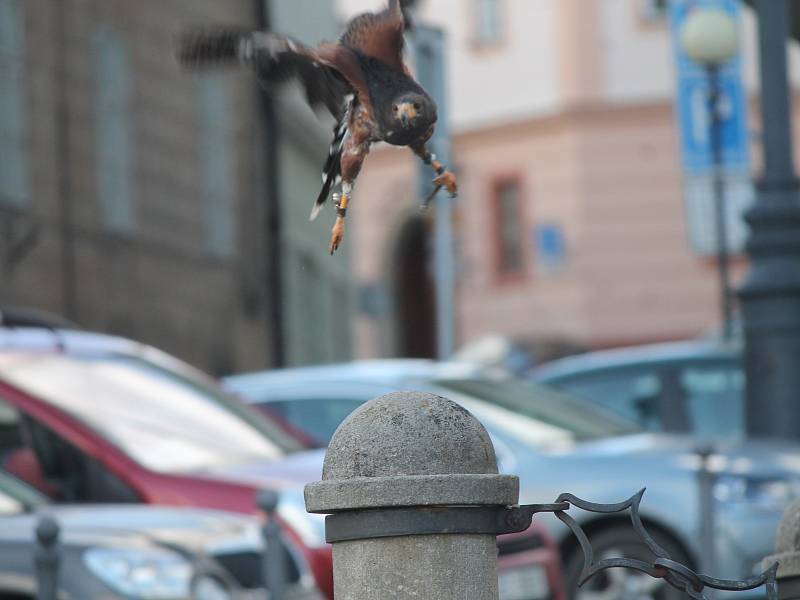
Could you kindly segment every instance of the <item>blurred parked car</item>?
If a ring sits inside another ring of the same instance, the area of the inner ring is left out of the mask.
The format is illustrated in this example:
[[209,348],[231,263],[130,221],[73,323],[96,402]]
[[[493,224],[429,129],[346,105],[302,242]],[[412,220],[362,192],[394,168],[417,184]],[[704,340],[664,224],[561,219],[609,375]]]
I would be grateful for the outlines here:
[[[267,487],[281,491],[280,516],[287,525],[291,541],[299,545],[323,593],[332,599],[332,561],[330,547],[324,540],[324,518],[304,511],[303,485],[320,477],[321,465],[313,471],[291,472],[281,459],[287,452],[303,449],[297,438],[237,399],[225,394],[215,382],[183,363],[148,346],[115,337],[55,329],[0,327],[0,465],[51,497],[66,502],[130,502],[207,507],[246,513],[255,513],[254,495],[258,489]],[[525,534],[500,538],[501,568],[510,572],[503,580],[524,587],[524,595],[516,595],[516,587],[502,596],[502,600],[561,600],[558,554],[546,533],[535,529]]]
[[[700,524],[698,476],[701,462],[696,450],[705,445],[701,438],[686,435],[645,433],[628,420],[564,393],[524,381],[484,378],[475,367],[422,361],[381,361],[265,372],[228,378],[224,385],[269,414],[277,415],[294,429],[301,430],[316,447],[324,447],[341,420],[365,401],[396,390],[416,390],[436,393],[458,402],[484,423],[495,444],[501,471],[521,475],[521,503],[551,502],[563,491],[597,502],[623,501],[644,486],[648,487],[640,510],[645,526],[674,559],[696,569],[708,570],[698,533]],[[713,574],[728,579],[748,578],[758,569],[761,558],[773,551],[778,520],[787,504],[800,493],[800,447],[786,443],[740,443],[730,440],[717,446],[712,461],[717,476],[714,491],[716,519]],[[583,560],[579,547],[563,525],[547,514],[535,518],[546,526],[560,546],[570,598],[683,598],[682,594],[659,581],[630,571],[616,570],[598,576],[579,590],[574,589]],[[628,517],[569,511],[585,528],[599,557],[625,556],[652,561],[652,555],[633,533]],[[320,450],[315,458],[307,453],[283,465],[294,472],[319,470],[324,455]]]
[[[37,587],[34,560],[36,549],[35,530],[42,517],[51,516],[60,526],[58,553],[60,560],[58,583],[60,596],[83,600],[252,600],[265,594],[261,575],[262,545],[258,520],[240,515],[200,509],[192,510],[143,506],[54,506],[42,495],[7,474],[0,472],[0,597],[16,600],[34,600]],[[297,552],[287,550],[285,555],[286,575],[294,599],[321,600],[307,566]]]
[[744,429],[744,377],[740,345],[727,345],[710,340],[650,345],[588,353],[545,363],[532,371],[532,380],[568,391],[574,395],[599,404],[620,415],[637,422],[647,429],[656,431],[691,432],[716,436],[741,435]]

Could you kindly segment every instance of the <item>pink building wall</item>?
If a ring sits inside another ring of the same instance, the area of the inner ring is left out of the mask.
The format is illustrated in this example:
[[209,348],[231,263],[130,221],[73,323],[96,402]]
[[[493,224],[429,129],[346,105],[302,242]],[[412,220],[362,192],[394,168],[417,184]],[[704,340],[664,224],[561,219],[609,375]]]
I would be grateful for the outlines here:
[[[689,249],[684,221],[680,174],[675,160],[673,115],[669,105],[577,112],[505,127],[456,136],[453,151],[461,185],[456,226],[460,268],[458,276],[458,341],[463,344],[495,332],[522,341],[561,339],[589,346],[606,346],[694,336],[714,327],[717,317],[717,279],[713,263],[695,256]],[[373,152],[358,184],[352,216],[355,271],[358,282],[389,283],[397,230],[417,208],[414,192],[415,163],[408,152],[383,147]],[[494,181],[513,175],[521,183],[525,265],[523,276],[507,282],[496,271],[490,198]],[[555,273],[542,272],[537,266],[532,231],[535,224],[545,222],[560,225],[566,237],[566,263]],[[357,355],[366,358],[391,353],[385,319],[357,318]]]
[[[557,339],[594,348],[690,337],[709,332],[718,325],[719,295],[715,262],[693,254],[688,241],[672,97],[673,77],[667,24],[643,22],[636,14],[637,0],[502,0],[513,21],[506,40],[497,47],[475,48],[469,34],[469,2],[460,0],[447,11],[453,0],[422,1],[422,19],[443,24],[448,30],[454,164],[461,188],[456,219],[458,262],[457,324],[459,345],[494,333],[527,343]],[[392,266],[399,228],[417,209],[415,192],[416,163],[408,151],[376,146],[357,185],[350,232],[357,286],[382,286],[391,297]],[[510,280],[497,275],[492,200],[496,181],[512,177],[521,185],[524,273]],[[384,314],[356,315],[356,355],[363,358],[392,355],[396,350],[392,334],[394,316],[389,301]],[[566,243],[566,262],[555,272],[542,271],[537,260],[532,228],[546,222],[562,229]],[[756,84],[752,15],[744,16],[745,82],[752,91]],[[525,60],[534,63],[520,68],[542,75],[533,88],[525,81],[513,103],[506,98],[521,77],[511,66]],[[345,12],[373,6],[366,0],[339,0]],[[542,36],[525,35],[521,24],[535,17]],[[737,279],[745,266],[740,259],[734,268]]]

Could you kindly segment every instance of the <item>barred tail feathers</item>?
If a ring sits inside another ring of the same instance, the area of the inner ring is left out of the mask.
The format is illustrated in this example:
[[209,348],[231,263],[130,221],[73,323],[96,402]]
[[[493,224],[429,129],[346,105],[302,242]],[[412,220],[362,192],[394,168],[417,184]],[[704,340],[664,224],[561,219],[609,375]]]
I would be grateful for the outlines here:
[[344,114],[334,128],[334,135],[324,167],[322,176],[323,182],[323,186],[310,214],[310,220],[313,221],[318,215],[330,195],[333,188],[338,184],[341,179],[341,156],[345,142],[349,132],[348,126],[353,98],[348,96],[347,105]]
[[322,188],[310,214],[309,220],[313,221],[316,219],[330,195],[332,189],[336,183],[337,176],[332,173],[329,173],[326,178]]

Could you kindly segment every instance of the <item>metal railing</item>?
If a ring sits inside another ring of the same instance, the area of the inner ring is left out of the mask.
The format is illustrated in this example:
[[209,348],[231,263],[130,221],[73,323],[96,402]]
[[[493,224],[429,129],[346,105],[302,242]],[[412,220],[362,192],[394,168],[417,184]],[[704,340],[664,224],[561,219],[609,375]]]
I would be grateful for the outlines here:
[[[558,519],[568,526],[578,540],[584,555],[584,566],[580,575],[579,586],[583,584],[599,572],[613,568],[625,568],[637,570],[652,577],[662,579],[672,586],[684,592],[696,600],[708,600],[703,591],[707,588],[731,591],[747,591],[766,585],[768,600],[777,600],[776,576],[778,565],[777,561],[760,575],[744,580],[726,580],[696,573],[687,566],[672,560],[666,550],[656,542],[643,525],[639,512],[639,508],[645,488],[626,501],[615,504],[599,504],[586,501],[567,493],[559,495],[555,504],[522,506],[508,510],[505,521],[510,525],[521,524],[516,527],[509,527],[510,531],[522,531],[530,526],[533,515],[538,512],[553,512]],[[618,557],[595,560],[592,545],[582,527],[566,512],[573,506],[589,512],[605,514],[624,512],[629,509],[633,529],[644,544],[648,547],[655,557],[650,563],[637,559]]]

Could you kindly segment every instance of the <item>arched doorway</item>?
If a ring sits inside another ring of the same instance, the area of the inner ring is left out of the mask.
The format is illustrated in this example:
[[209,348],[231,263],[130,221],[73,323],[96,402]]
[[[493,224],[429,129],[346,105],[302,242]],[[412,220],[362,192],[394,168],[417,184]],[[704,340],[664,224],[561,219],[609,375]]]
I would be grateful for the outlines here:
[[393,286],[395,334],[395,353],[397,357],[418,358],[435,358],[437,345],[436,332],[435,288],[431,272],[431,243],[429,225],[420,215],[414,215],[404,223],[398,235],[393,264]]

